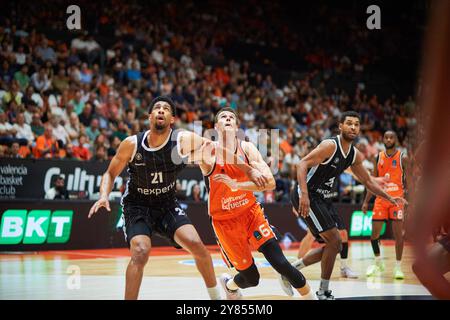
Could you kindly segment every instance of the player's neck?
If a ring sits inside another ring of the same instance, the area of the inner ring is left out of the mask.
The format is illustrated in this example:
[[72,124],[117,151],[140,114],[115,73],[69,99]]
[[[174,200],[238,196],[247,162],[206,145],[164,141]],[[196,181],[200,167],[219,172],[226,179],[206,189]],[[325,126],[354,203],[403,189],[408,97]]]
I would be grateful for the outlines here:
[[169,135],[170,135],[171,130],[170,126],[163,131],[160,131],[155,129],[151,130],[150,131],[147,138],[147,142],[150,148],[156,148],[160,146],[164,143],[165,143]]
[[227,134],[225,135],[219,134],[218,141],[221,146],[233,151],[235,151],[237,147],[237,141],[236,136]]
[[387,156],[391,156],[395,154],[397,150],[396,148],[389,148],[391,149],[386,149],[386,154]]
[[343,151],[347,154],[348,153],[351,146],[352,141],[347,141],[340,133],[339,138]]

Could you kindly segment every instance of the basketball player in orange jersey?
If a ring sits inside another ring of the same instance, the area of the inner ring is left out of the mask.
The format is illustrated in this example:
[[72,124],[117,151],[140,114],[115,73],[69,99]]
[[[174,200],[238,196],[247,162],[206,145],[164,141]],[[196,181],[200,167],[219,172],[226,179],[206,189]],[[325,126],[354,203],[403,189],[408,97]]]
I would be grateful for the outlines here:
[[[172,126],[175,120],[176,107],[172,99],[166,96],[161,96],[156,98],[150,103],[149,116],[150,129],[127,138],[121,143],[107,170],[102,178],[100,189],[100,199],[94,203],[89,213],[89,219],[102,207],[110,211],[109,197],[115,178],[128,166],[129,179],[126,190],[122,198],[125,237],[130,249],[131,258],[126,271],[125,299],[137,299],[143,275],[144,268],[147,263],[151,247],[151,236],[156,234],[166,239],[177,248],[181,247],[193,255],[197,268],[201,274],[211,299],[219,299],[220,295],[210,254],[204,245],[189,218],[180,206],[176,198],[176,180],[179,173],[186,165],[179,156],[183,154],[188,154],[198,150],[211,142],[189,131],[172,130]],[[250,179],[260,186],[264,186],[267,182],[258,171],[247,165],[240,167]],[[235,153],[220,149],[233,159]]]
[[[390,220],[395,241],[396,263],[394,270],[394,279],[404,279],[404,275],[401,269],[401,261],[404,243],[403,234],[404,208],[403,204],[393,204],[377,196],[376,198],[373,210],[371,243],[375,257],[375,264],[370,266],[367,270],[366,276],[373,276],[378,274],[384,270],[384,264],[381,259],[379,243],[379,239],[382,228],[385,221]],[[387,151],[380,152],[377,157],[374,169],[374,176],[381,177],[385,177],[388,181],[384,189],[386,193],[393,197],[404,197],[404,178],[406,174],[407,159],[405,155],[396,148],[397,140],[397,136],[395,132],[391,131],[386,131],[383,137],[383,142]],[[373,195],[369,190],[364,200],[362,208],[363,213],[367,213],[369,202]]]
[[209,160],[204,156],[199,164],[209,190],[209,196],[208,209],[214,231],[224,260],[230,268],[234,267],[238,272],[234,277],[224,274],[219,278],[229,300],[241,299],[242,295],[239,289],[257,286],[259,282],[260,276],[252,256],[252,248],[260,251],[275,270],[286,277],[290,283],[299,293],[303,299],[316,299],[302,273],[294,268],[285,257],[268,222],[264,216],[263,210],[252,192],[275,189],[275,182],[270,169],[255,146],[249,142],[237,140],[238,118],[236,112],[230,108],[224,108],[217,113],[215,120],[215,128],[218,134],[218,141],[214,143],[213,148],[221,146],[229,150],[233,150],[247,163],[252,167],[260,171],[270,182],[263,188],[250,181],[241,170],[234,165],[223,161],[223,156],[218,152],[212,152]]

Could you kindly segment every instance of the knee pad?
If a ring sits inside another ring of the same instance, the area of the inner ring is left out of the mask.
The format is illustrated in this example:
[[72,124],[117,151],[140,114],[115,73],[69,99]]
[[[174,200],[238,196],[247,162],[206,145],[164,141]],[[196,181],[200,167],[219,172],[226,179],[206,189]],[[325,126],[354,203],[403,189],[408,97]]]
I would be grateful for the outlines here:
[[295,288],[302,288],[306,284],[306,280],[301,272],[291,265],[291,264],[286,258],[277,242],[268,240],[271,241],[268,243],[260,250],[264,255],[267,260],[276,271],[287,278],[291,284]]
[[254,287],[258,285],[259,284],[260,276],[259,272],[257,269],[255,264],[253,263],[250,267],[244,270],[240,271],[239,272],[234,278],[235,283],[241,288],[244,289],[250,287]]

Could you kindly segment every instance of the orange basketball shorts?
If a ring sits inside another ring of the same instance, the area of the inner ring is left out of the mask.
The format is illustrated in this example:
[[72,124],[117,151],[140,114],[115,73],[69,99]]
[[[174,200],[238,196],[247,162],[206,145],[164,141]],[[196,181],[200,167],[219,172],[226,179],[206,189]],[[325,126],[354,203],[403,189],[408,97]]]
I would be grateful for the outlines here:
[[264,215],[263,210],[259,204],[256,204],[241,215],[234,218],[219,220],[212,218],[212,225],[224,260],[229,268],[233,267],[237,270],[244,270],[250,267],[253,261],[251,250],[257,250],[267,241],[276,237]]
[[372,220],[378,221],[383,220],[403,220],[404,218],[404,209],[403,205],[395,205],[387,201],[381,201],[378,199],[376,199],[374,204]]

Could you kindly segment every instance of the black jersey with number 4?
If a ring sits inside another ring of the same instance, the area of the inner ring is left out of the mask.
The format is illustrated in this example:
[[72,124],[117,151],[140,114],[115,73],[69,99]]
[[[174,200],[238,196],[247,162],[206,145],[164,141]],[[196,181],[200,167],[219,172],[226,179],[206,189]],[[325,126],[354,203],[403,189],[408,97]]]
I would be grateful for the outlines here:
[[341,142],[341,138],[338,134],[338,136],[327,139],[333,141],[336,146],[334,154],[324,162],[316,166],[309,169],[307,176],[307,180],[308,194],[319,195],[324,199],[330,199],[334,197],[337,183],[337,180],[341,174],[344,171],[355,162],[356,156],[356,148],[351,144],[347,154],[344,153]]
[[125,192],[122,198],[122,204],[130,203],[148,206],[165,206],[171,202],[176,201],[176,182],[178,174],[186,165],[178,153],[177,144],[178,131],[171,131],[167,139],[161,146],[152,149],[148,144],[147,137],[150,131],[142,132],[132,137],[135,141],[136,147],[134,154],[128,165],[128,169],[129,179],[127,183]]

